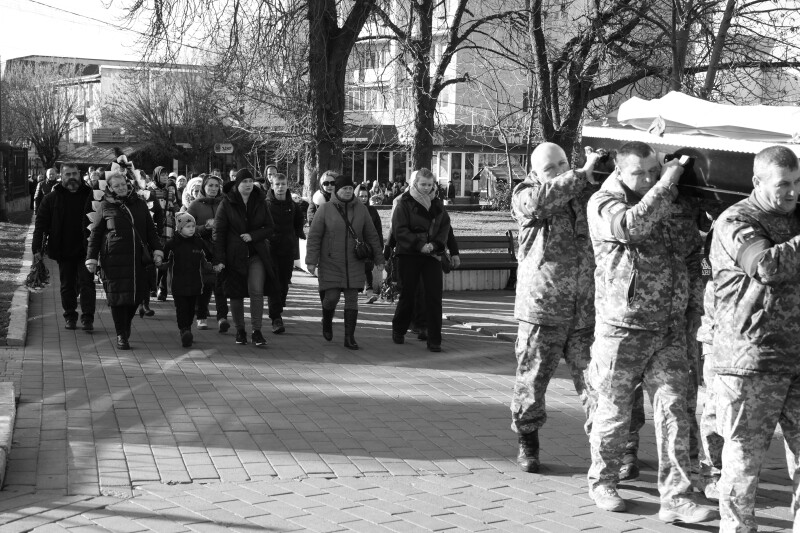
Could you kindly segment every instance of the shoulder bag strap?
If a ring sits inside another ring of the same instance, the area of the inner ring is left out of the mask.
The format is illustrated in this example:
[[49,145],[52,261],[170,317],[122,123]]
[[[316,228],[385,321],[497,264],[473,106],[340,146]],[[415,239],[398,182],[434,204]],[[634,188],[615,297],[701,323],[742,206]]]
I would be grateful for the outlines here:
[[134,234],[142,248],[142,259],[144,263],[152,263],[153,259],[150,253],[148,246],[146,246],[138,232],[133,221],[133,215],[129,208],[123,204],[121,204],[120,209],[123,213],[129,215],[130,218],[126,217],[126,220],[130,225],[134,233]]
[[359,240],[351,224],[346,215],[346,213],[341,210],[338,205],[334,205],[336,209],[342,217],[346,225],[347,229],[351,236],[354,240],[359,241]]

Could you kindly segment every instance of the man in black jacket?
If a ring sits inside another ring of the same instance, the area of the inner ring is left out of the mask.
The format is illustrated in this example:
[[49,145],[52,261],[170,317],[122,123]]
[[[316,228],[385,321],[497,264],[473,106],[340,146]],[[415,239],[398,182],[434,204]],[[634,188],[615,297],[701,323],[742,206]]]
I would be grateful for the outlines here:
[[37,211],[32,246],[35,260],[41,260],[45,239],[49,257],[58,262],[61,286],[60,291],[66,324],[65,329],[76,330],[78,297],[80,293],[81,321],[83,330],[92,332],[96,297],[93,277],[86,268],[87,235],[86,228],[89,222],[85,215],[85,205],[92,195],[92,191],[81,179],[80,173],[76,165],[66,163],[61,166],[62,182],[54,186],[52,192],[44,196]]
[[34,195],[34,206],[36,211],[38,212],[40,206],[45,196],[50,193],[58,182],[58,171],[54,168],[49,168],[46,173],[46,178],[44,181],[40,181]]

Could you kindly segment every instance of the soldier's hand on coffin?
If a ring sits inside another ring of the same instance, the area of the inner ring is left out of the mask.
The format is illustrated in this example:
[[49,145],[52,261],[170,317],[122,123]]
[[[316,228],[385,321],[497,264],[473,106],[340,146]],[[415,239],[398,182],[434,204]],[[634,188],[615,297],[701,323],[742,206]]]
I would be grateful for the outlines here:
[[661,174],[661,181],[666,185],[677,185],[679,181],[684,169],[679,160],[674,159],[662,165]]

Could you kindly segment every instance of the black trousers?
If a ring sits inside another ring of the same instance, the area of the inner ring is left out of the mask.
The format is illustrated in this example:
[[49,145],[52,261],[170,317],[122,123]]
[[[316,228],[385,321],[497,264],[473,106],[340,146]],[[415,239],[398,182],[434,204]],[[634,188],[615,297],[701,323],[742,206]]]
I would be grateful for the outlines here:
[[58,261],[60,281],[60,292],[64,317],[68,320],[78,320],[77,303],[80,296],[81,320],[93,321],[96,304],[96,297],[94,277],[87,269],[83,257]]
[[190,329],[194,320],[195,312],[195,308],[197,304],[198,295],[184,296],[173,295],[174,305],[175,305],[177,322],[179,330]]
[[427,311],[427,327],[429,343],[434,344],[441,344],[442,312],[442,292],[443,288],[441,264],[439,260],[430,256],[416,255],[399,255],[398,272],[401,286],[399,298],[392,323],[394,333],[406,334],[414,312],[417,290],[420,283],[424,286],[424,293],[425,307]]
[[294,260],[292,256],[274,256],[275,268],[277,274],[279,287],[276,294],[268,295],[268,314],[270,319],[275,319],[280,318],[285,307],[294,265]]
[[125,305],[117,306],[110,306],[111,313],[117,335],[122,335],[127,339],[130,335],[132,322],[138,308],[138,304],[130,306]]

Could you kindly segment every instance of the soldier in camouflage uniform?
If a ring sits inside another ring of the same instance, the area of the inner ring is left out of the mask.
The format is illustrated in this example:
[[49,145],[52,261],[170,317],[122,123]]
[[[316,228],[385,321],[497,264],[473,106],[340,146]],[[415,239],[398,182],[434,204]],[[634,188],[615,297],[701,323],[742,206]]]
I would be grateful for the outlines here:
[[[788,446],[795,457],[800,450],[800,361],[797,350],[800,343],[800,217],[796,208],[800,183],[800,169],[796,155],[787,147],[773,146],[757,154],[754,161],[754,190],[750,196],[726,210],[717,222],[711,248],[711,260],[715,293],[715,320],[713,367],[717,374],[714,383],[718,431],[724,440],[722,455],[722,474],[718,484],[720,497],[720,532],[753,532],[757,530],[754,511],[760,468],[776,424],[780,424]],[[800,530],[797,509],[800,504],[800,479],[794,462],[794,530]]]
[[618,149],[617,169],[591,198],[586,208],[597,267],[595,274],[597,321],[588,376],[593,389],[597,391],[597,403],[590,437],[592,464],[588,474],[589,494],[600,509],[621,512],[627,507],[616,491],[620,462],[625,450],[635,386],[642,381],[653,403],[655,433],[659,456],[658,487],[661,499],[660,519],[664,521],[705,522],[715,517],[713,510],[697,506],[687,494],[690,490],[688,445],[689,427],[686,410],[688,372],[686,342],[687,319],[696,324],[702,311],[699,297],[690,298],[690,276],[699,276],[702,245],[690,208],[677,194],[677,183],[683,168],[673,160],[661,169],[655,153],[645,143],[631,142]]
[[591,404],[584,377],[593,335],[594,317],[594,286],[592,276],[594,264],[585,211],[590,191],[591,170],[599,155],[588,153],[586,166],[581,170],[571,171],[564,150],[552,143],[542,143],[531,154],[532,170],[527,180],[516,187],[512,196],[512,215],[519,225],[518,274],[514,315],[519,322],[515,351],[517,359],[516,380],[511,404],[512,428],[518,435],[519,444],[518,465],[526,472],[537,472],[540,466],[538,431],[546,422],[545,397],[546,390],[562,356],[569,366],[575,388],[589,417]]

